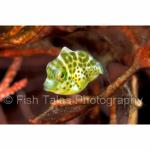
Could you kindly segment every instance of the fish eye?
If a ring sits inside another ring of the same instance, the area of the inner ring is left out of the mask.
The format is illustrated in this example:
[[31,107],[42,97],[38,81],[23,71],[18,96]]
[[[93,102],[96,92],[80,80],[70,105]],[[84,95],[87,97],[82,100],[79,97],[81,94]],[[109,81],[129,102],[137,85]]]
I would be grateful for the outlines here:
[[56,76],[57,80],[62,81],[64,78],[65,80],[65,73],[63,72],[59,72]]

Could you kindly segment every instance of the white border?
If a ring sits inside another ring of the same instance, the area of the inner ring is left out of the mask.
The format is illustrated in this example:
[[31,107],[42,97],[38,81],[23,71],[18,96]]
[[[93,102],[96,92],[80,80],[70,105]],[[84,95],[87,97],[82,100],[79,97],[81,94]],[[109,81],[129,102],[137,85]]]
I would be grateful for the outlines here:
[[[25,125],[20,126],[16,125],[17,126],[0,126],[0,142],[1,140],[0,149],[10,149],[21,150],[33,149],[37,150],[40,149],[64,150],[62,149],[69,150],[90,150],[103,149],[108,150],[112,149],[119,150],[130,150],[137,149],[135,150],[147,149],[150,147],[149,143],[150,127],[145,125],[144,128],[142,126],[116,125],[118,126],[109,125],[111,126],[101,125],[85,125],[87,126],[81,125],[47,125],[39,126],[41,125],[29,126],[31,125],[23,126]],[[144,143],[142,142],[144,139]]]
[[[73,0],[53,0],[55,1],[47,0],[31,0],[5,0],[0,2],[0,25],[68,25],[150,25],[150,18],[149,13],[150,9],[149,0],[143,0],[141,1],[137,0],[103,0],[105,1],[97,0],[91,0],[93,1],[85,0]],[[148,149],[149,145],[149,139],[150,131],[149,126],[104,126],[100,125],[96,126],[72,126],[74,125],[66,126],[23,126],[10,126],[0,126],[0,142],[1,140],[0,149],[13,149],[17,150],[24,149],[22,150],[33,149],[37,150],[40,149],[53,149],[51,150],[60,149],[66,149],[64,150],[71,149],[75,150],[79,149],[83,150],[94,149],[113,149],[117,150],[140,149]]]
[[9,0],[5,0],[0,3],[1,6],[0,11],[0,24],[6,25],[7,24],[12,25],[12,24],[16,25],[20,24],[29,25],[150,25],[150,17],[149,0],[92,0],[52,0],[15,0],[11,1]]

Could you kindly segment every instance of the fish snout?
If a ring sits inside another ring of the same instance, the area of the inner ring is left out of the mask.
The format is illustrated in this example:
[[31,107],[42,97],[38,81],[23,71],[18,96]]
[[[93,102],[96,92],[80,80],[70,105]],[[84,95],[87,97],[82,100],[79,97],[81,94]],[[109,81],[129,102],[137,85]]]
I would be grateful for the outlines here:
[[44,83],[44,90],[47,91],[51,91],[54,87],[54,81],[47,78],[46,79]]

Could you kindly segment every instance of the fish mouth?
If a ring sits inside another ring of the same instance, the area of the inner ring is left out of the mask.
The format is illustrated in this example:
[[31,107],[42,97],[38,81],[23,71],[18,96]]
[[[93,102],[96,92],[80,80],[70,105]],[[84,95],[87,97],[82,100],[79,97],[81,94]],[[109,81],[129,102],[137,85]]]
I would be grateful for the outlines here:
[[44,85],[44,90],[49,92],[53,90],[54,88],[54,81],[47,79],[46,79],[43,85]]
[[49,89],[47,87],[47,85],[46,87],[44,83],[44,91],[47,91],[48,93]]
[[45,81],[43,85],[44,86],[44,90],[47,91],[49,91],[46,81]]

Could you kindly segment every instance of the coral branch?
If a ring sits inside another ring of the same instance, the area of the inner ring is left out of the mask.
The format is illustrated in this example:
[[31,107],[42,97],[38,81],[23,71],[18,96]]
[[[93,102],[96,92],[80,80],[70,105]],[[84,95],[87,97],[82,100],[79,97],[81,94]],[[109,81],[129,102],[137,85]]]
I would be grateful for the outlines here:
[[51,103],[51,106],[56,107],[63,107],[77,105],[82,105],[91,104],[93,100],[94,101],[96,100],[91,98],[93,97],[86,96],[82,96],[79,98],[80,97],[76,98],[72,98],[62,99],[55,100],[55,101]]
[[139,49],[140,50],[135,51],[135,55],[137,63],[138,63],[140,68],[145,68],[150,67],[150,52],[147,46],[144,47]]
[[[97,120],[97,118],[101,118],[99,116],[101,112],[100,105],[95,105],[97,106],[93,107],[89,115],[89,117],[91,120],[95,120],[93,119]],[[98,122],[100,121],[99,119]]]
[[18,35],[18,34],[14,37],[9,39],[8,42],[9,43],[15,45],[19,45],[24,44],[36,37],[38,33],[39,34],[42,30],[44,27],[42,26],[35,26],[33,27],[32,27],[28,30],[27,31],[22,33]]
[[26,80],[28,79],[23,79],[13,84],[12,87],[6,89],[0,92],[0,101],[1,103],[4,99],[5,98],[10,95],[13,94],[19,90],[25,87],[26,86],[28,81]]
[[112,95],[116,92],[118,88],[122,86],[137,70],[138,68],[138,63],[134,62],[132,66],[121,76],[116,79],[118,80],[116,80],[106,88],[106,90],[100,95],[103,97],[108,97]]
[[21,31],[24,27],[25,26],[13,26],[15,27],[11,27],[13,28],[7,32],[3,35],[2,39],[11,37],[12,36],[16,34]]
[[16,58],[14,58],[14,60],[10,67],[9,68],[5,76],[0,84],[0,92],[7,88],[13,80],[17,73],[20,68],[22,62],[22,58],[18,57]]
[[135,49],[139,48],[140,43],[139,42],[132,30],[129,29],[129,27],[126,26],[122,27],[122,30],[128,38],[128,40],[129,38],[132,43]]
[[119,88],[120,87],[133,75],[136,71],[140,68],[150,67],[150,59],[149,50],[146,48],[140,48],[135,51],[138,53],[136,53],[133,64],[132,65],[126,72],[110,85],[106,88],[106,89],[101,95],[101,97],[108,97],[114,94]]
[[110,124],[116,124],[117,122],[117,116],[116,107],[116,103],[115,98],[113,98],[112,105],[110,108]]
[[9,47],[11,47],[25,44],[31,41],[32,41],[32,42],[37,40],[41,38],[42,37],[44,36],[39,34],[45,33],[45,29],[46,31],[50,28],[42,26],[17,26],[15,27],[14,27],[7,32],[3,34],[0,38],[0,47],[4,48]]
[[[137,98],[135,99],[133,99],[131,105],[130,104],[129,114],[128,123],[131,124],[136,124],[138,119],[138,110],[142,105],[142,101]],[[132,80],[131,85],[132,89],[132,93],[134,97],[138,97],[138,89],[137,91],[138,87],[138,83],[137,78],[136,76],[133,76],[131,82]]]
[[0,57],[10,57],[23,56],[27,56],[42,55],[40,54],[46,55],[57,56],[59,53],[60,52],[58,48],[52,48],[48,50],[34,49],[22,50],[18,50],[12,49],[4,50],[0,51]]
[[33,124],[50,124],[63,123],[72,119],[84,113],[92,107],[91,105],[83,105],[81,106],[75,106],[65,107],[67,108],[63,107],[59,108],[55,107],[55,108],[51,106],[52,107],[50,107],[44,112],[35,118],[34,119],[30,119],[29,122]]
[[133,51],[134,57],[136,57],[138,58],[134,60],[138,62],[136,63],[139,63],[139,67],[142,68],[150,67],[150,52],[148,47],[150,42],[150,40],[149,40],[145,43],[143,47],[141,47],[139,42],[132,30],[129,29],[129,27],[122,27],[122,30],[130,40],[132,42],[134,49],[134,53]]

